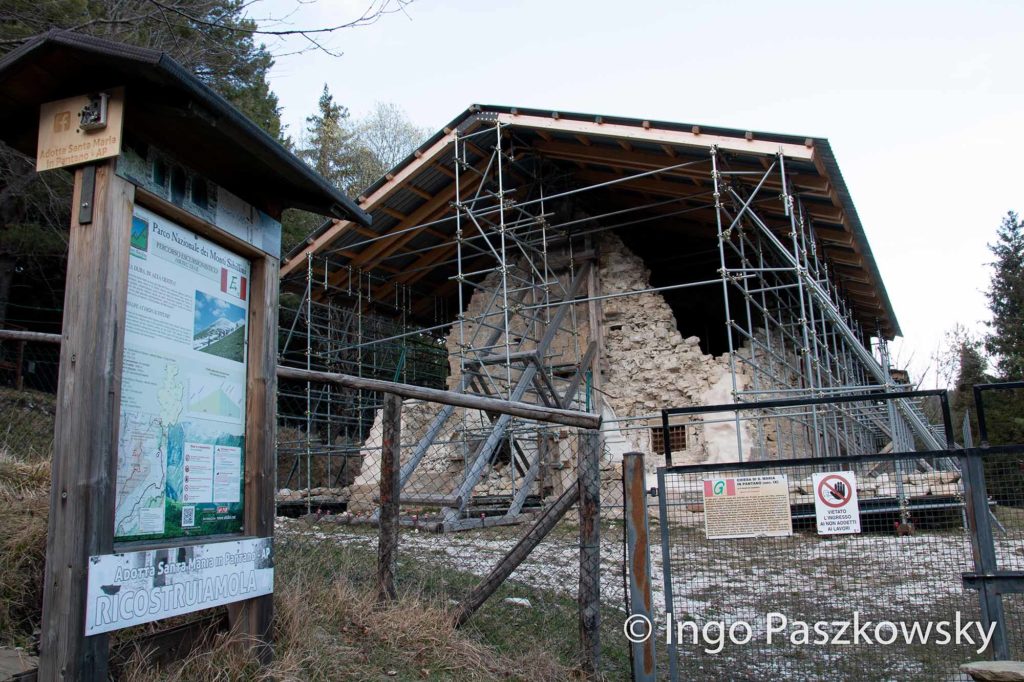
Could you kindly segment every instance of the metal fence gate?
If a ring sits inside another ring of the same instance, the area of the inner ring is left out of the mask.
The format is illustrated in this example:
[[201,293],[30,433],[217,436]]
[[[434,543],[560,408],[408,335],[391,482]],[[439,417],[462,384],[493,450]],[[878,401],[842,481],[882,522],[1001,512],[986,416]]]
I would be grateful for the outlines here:
[[[1018,593],[1024,578],[1024,446],[955,447],[945,392],[934,391],[944,414],[947,449],[939,450],[660,467],[657,471],[658,530],[651,537],[652,614],[660,657],[672,680],[960,680],[959,665],[968,661],[1024,657],[1024,602]],[[704,490],[716,482],[784,475],[792,526],[790,535],[707,539]],[[855,476],[859,501],[860,534],[820,535],[816,526],[814,473],[849,472]],[[665,412],[766,414],[766,410],[828,403],[827,400],[793,400],[674,410]],[[905,394],[872,394],[873,405],[882,405]]]

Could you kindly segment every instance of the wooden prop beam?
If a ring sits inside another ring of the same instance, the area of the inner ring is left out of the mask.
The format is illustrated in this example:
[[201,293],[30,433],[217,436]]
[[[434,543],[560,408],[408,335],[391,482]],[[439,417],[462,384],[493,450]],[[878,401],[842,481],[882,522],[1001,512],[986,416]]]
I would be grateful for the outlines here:
[[524,418],[551,422],[569,426],[591,429],[599,428],[601,421],[600,415],[557,408],[551,408],[520,402],[503,400],[391,382],[342,374],[278,366],[277,377],[287,379],[331,383],[345,387],[399,395],[404,398],[421,400],[485,411],[490,411]]

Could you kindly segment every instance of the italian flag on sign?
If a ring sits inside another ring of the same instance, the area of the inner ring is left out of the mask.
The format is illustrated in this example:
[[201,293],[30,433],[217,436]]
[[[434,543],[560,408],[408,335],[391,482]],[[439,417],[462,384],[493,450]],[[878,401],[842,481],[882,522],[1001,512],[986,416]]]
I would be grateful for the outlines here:
[[734,496],[736,493],[735,479],[715,479],[704,481],[704,497],[727,496]]

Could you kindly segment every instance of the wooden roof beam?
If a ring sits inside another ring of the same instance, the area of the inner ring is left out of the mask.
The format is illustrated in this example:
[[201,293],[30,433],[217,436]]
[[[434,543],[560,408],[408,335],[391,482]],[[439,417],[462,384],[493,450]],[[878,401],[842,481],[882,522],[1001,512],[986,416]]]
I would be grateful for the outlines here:
[[726,150],[754,154],[776,155],[781,150],[787,157],[806,160],[814,159],[813,149],[800,144],[787,143],[731,137],[682,131],[604,122],[600,123],[565,119],[557,119],[519,114],[497,113],[496,118],[501,123],[516,127],[606,138],[621,138],[633,141],[641,141],[707,149],[713,146]]
[[[359,206],[364,210],[370,210],[398,190],[400,186],[415,175],[423,165],[435,163],[449,152],[454,139],[454,130],[440,138],[412,162],[408,164],[395,173],[392,179],[384,183],[362,201]],[[279,275],[283,278],[302,265],[305,260],[306,253],[320,251],[337,237],[340,232],[350,228],[352,221],[340,220],[317,237],[292,259],[282,265]]]

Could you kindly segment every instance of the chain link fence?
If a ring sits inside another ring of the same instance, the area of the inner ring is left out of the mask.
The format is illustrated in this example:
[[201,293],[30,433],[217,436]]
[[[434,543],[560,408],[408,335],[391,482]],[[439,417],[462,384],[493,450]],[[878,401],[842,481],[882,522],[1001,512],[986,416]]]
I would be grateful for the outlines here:
[[0,340],[0,452],[6,457],[28,462],[49,460],[52,452],[54,418],[56,410],[56,394],[60,348],[59,344],[17,340]]
[[[654,580],[661,583],[662,602],[672,614],[681,679],[719,679],[728,672],[735,679],[887,679],[916,680],[957,679],[958,665],[983,657],[978,627],[970,627],[971,640],[959,637],[949,642],[934,629],[942,622],[947,632],[957,629],[955,624],[980,621],[978,594],[964,587],[960,576],[974,569],[970,534],[966,522],[963,487],[959,474],[934,470],[917,474],[922,464],[937,464],[908,455],[848,461],[845,457],[808,467],[759,463],[754,467],[681,467],[664,470],[659,481],[665,515],[660,536],[664,572]],[[783,475],[792,511],[792,536],[710,539],[706,527],[705,482]],[[839,471],[855,473],[860,507],[861,533],[818,536],[815,525],[813,473]],[[931,630],[926,640],[914,625]],[[903,497],[895,489],[898,475],[903,486]]]
[[[463,628],[499,650],[513,646],[548,650],[566,665],[580,665],[585,658],[581,643],[581,522],[578,494],[587,430],[421,400],[402,401],[396,478],[400,482],[394,584],[398,594],[413,595],[458,617],[473,602]],[[316,565],[324,576],[341,577],[370,591],[379,589],[381,484],[392,465],[385,461],[385,397],[379,393],[359,392],[344,397],[348,405],[372,406],[353,417],[352,410],[329,423],[315,418],[317,396],[326,399],[329,387],[311,382],[282,382],[279,421],[278,514],[276,533],[279,576]],[[621,463],[602,450],[597,457],[599,559],[582,582],[595,585],[600,606],[600,669],[615,678],[628,675],[628,651],[621,630],[624,609]],[[477,610],[474,599],[490,595]],[[343,398],[334,387],[332,397],[340,404]]]
[[40,622],[47,518],[49,505],[49,468],[53,450],[58,366],[60,345],[33,341],[0,339],[0,642],[8,646],[33,647]]

